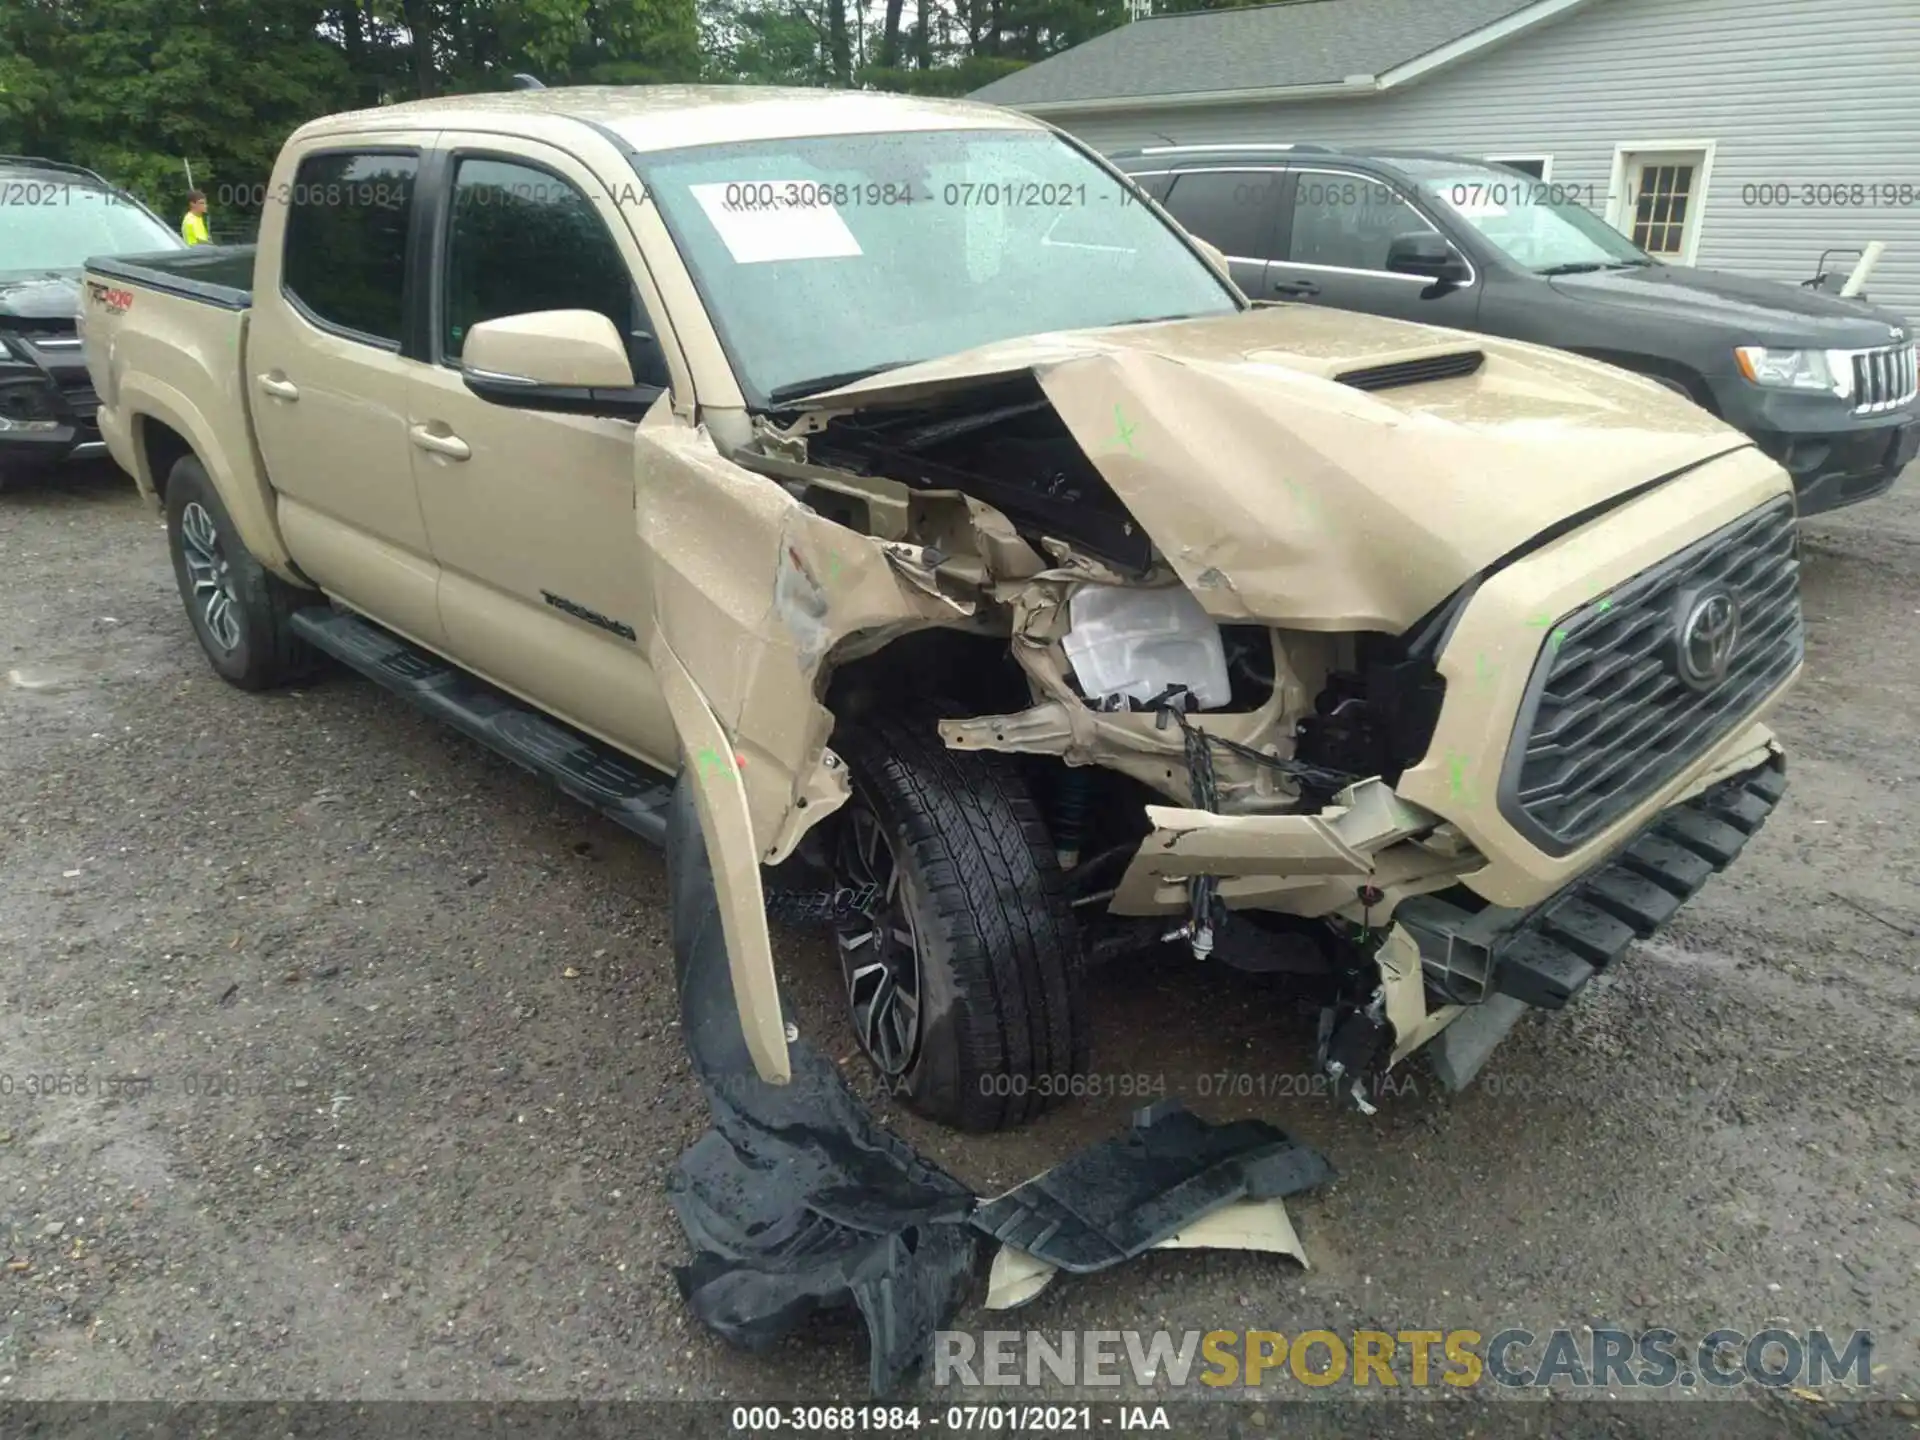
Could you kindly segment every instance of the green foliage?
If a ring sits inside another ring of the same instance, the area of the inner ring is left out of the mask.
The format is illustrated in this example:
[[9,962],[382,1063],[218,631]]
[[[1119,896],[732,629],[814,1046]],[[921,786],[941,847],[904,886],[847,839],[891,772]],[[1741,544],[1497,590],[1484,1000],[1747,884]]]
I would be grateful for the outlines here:
[[868,66],[859,72],[860,81],[868,88],[939,97],[962,97],[982,86],[1025,67],[1027,60],[986,55],[972,55],[952,63],[940,64],[921,70],[908,67]]
[[171,219],[184,209],[187,163],[197,186],[211,193],[217,184],[243,185],[264,179],[285,133],[313,115],[351,103],[351,78],[342,55],[318,33],[316,7],[293,0],[0,0],[0,149],[44,154],[89,165],[138,193]]
[[[547,83],[642,84],[687,81],[818,86],[840,84],[932,95],[960,95],[1125,22],[1124,0],[0,0],[0,149],[87,163],[139,194],[171,220],[183,209],[188,175],[216,201],[211,219],[218,239],[249,228],[240,197],[267,181],[274,157],[290,130],[319,114],[429,95],[501,89],[515,71],[535,72]],[[1216,8],[1233,0],[1159,0],[1162,10]]]

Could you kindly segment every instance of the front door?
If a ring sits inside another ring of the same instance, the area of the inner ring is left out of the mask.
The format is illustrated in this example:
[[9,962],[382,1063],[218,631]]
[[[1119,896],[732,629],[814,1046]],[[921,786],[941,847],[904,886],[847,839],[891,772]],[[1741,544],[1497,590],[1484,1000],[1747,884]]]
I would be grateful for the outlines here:
[[253,295],[242,367],[257,441],[277,497],[279,522],[292,555],[321,587],[424,643],[441,646],[434,567],[415,483],[405,415],[407,388],[420,363],[404,354],[407,262],[421,156],[430,134],[369,147],[305,153],[291,173],[277,171],[259,244],[281,256],[281,287]]
[[1436,325],[1472,329],[1482,293],[1478,275],[1463,285],[1437,287],[1429,278],[1390,272],[1386,267],[1389,246],[1402,235],[1445,231],[1397,186],[1379,177],[1337,167],[1297,164],[1292,171],[1289,217],[1281,222],[1288,239],[1284,257],[1269,267],[1269,289],[1321,304]]
[[451,191],[434,244],[431,365],[421,367],[410,388],[408,436],[427,529],[440,570],[440,607],[452,656],[578,726],[668,769],[672,768],[671,725],[643,651],[652,621],[651,576],[636,530],[633,421],[506,408],[481,400],[465,387],[458,368],[464,337],[480,321],[555,309],[590,309],[607,315],[629,340],[638,383],[657,385],[667,406],[667,376],[635,280],[641,260],[630,231],[605,187],[576,160],[531,142],[479,141],[448,154]]

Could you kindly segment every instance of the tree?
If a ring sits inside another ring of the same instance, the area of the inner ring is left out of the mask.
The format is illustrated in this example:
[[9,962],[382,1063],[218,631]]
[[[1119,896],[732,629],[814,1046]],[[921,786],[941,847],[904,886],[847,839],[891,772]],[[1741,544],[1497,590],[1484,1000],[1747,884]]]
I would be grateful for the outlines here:
[[321,7],[310,0],[0,0],[0,86],[0,148],[45,154],[98,168],[169,212],[178,208],[187,187],[186,166],[201,189],[263,181],[285,133],[311,116],[352,104],[353,80],[342,52],[320,35]]
[[[0,147],[93,165],[169,213],[180,204],[189,164],[195,183],[216,196],[215,228],[232,222],[238,200],[264,183],[287,132],[317,114],[421,97],[503,88],[515,71],[531,71],[548,83],[638,84],[694,80],[883,89],[958,96],[1126,22],[1124,0],[714,0],[712,0],[0,0]],[[1163,9],[1219,8],[1236,0],[1159,0]]]

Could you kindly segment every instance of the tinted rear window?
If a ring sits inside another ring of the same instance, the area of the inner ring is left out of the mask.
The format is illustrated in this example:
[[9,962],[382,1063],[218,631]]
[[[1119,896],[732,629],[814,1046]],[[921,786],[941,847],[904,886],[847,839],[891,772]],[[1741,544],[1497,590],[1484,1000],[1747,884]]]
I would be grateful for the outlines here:
[[1227,255],[1251,259],[1268,259],[1278,194],[1283,175],[1278,171],[1232,170],[1180,173],[1164,203],[1178,221],[1194,234],[1212,243]]
[[406,245],[417,160],[415,155],[343,153],[310,156],[301,163],[287,201],[289,208],[284,258],[285,288],[320,322],[364,339],[398,346],[401,335]]

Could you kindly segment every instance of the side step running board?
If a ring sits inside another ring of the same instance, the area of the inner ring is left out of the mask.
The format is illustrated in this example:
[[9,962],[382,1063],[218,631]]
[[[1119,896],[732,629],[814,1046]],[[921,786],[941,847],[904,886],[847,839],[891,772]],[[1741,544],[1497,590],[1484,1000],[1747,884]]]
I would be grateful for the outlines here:
[[291,626],[305,642],[407,699],[431,715],[559,787],[564,793],[594,808],[619,825],[657,845],[664,845],[671,778],[549,717],[511,695],[362,618],[324,606],[302,608],[291,617]]

